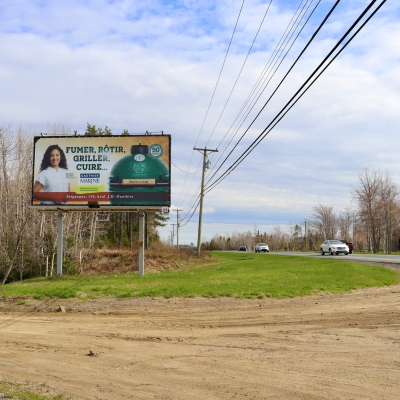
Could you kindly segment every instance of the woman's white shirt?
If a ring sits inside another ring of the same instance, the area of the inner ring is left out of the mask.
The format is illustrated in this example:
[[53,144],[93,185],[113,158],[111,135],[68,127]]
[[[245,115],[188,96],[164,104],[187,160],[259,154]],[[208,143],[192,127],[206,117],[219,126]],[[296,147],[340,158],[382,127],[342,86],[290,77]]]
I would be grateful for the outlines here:
[[68,192],[68,185],[71,180],[68,176],[68,170],[63,168],[58,168],[57,172],[55,168],[47,167],[46,169],[40,172],[36,180],[43,185],[43,192]]

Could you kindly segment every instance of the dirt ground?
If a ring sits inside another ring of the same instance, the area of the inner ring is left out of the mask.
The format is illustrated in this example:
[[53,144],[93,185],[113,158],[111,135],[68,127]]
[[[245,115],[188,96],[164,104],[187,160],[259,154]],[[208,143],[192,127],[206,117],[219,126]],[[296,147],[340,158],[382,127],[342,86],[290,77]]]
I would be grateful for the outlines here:
[[[223,399],[400,399],[400,285],[360,290],[341,295],[328,294],[290,299],[245,300],[228,298],[210,299],[169,299],[149,298],[120,301],[109,300],[81,303],[74,301],[49,301],[18,305],[2,301],[0,305],[0,377],[19,382],[28,381],[43,393],[64,393],[74,399],[156,399],[160,400]],[[65,311],[57,311],[60,305],[65,307]]]

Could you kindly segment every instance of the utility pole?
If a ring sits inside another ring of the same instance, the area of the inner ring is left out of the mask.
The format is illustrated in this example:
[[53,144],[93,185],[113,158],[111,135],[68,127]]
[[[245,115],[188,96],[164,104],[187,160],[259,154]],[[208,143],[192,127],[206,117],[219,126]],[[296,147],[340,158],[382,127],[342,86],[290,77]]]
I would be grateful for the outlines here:
[[172,248],[174,244],[174,235],[175,237],[174,226],[177,224],[169,224],[173,226],[172,237]]
[[307,223],[305,220],[305,252],[307,252]]
[[176,223],[177,227],[177,249],[179,249],[179,224],[180,226],[179,221],[179,211],[184,211],[181,209],[175,209],[177,210],[173,210],[171,211],[176,211],[177,213],[177,225]]
[[207,163],[207,152],[218,152],[218,150],[217,149],[213,150],[212,149],[208,149],[206,147],[203,149],[197,148],[193,148],[203,154],[203,161],[202,178],[201,189],[200,202],[199,221],[198,232],[197,251],[197,255],[200,256],[201,244],[202,217],[203,207],[204,190],[205,170],[210,168],[211,163],[208,161]]

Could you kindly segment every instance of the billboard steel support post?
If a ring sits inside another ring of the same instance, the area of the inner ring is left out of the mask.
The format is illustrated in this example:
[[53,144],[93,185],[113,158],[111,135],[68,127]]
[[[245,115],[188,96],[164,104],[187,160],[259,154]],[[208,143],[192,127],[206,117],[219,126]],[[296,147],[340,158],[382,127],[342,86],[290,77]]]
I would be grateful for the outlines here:
[[207,152],[218,152],[218,150],[207,149],[207,148],[202,149],[198,148],[194,148],[194,150],[196,150],[202,153],[203,155],[202,181],[201,186],[200,204],[199,217],[198,235],[197,248],[197,255],[200,256],[201,248],[201,240],[202,222],[203,204],[204,192],[204,188],[205,172],[207,165]]
[[64,214],[63,216],[63,211],[59,210],[58,213],[58,219],[57,240],[57,277],[61,277],[63,273],[62,269],[63,255],[63,220]]
[[139,213],[139,274],[140,276],[144,276],[144,230],[145,218],[145,214],[142,210]]

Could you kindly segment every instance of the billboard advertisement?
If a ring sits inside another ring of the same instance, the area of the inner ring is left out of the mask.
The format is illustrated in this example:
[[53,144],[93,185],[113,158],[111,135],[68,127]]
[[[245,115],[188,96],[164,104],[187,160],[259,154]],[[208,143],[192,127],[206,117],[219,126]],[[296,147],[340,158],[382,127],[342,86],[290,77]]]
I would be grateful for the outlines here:
[[63,205],[70,206],[82,206],[93,204],[112,206],[133,206],[137,207],[154,206],[170,206],[170,155],[171,135],[135,135],[133,136],[92,136],[34,137],[34,144],[32,205],[39,206]]

